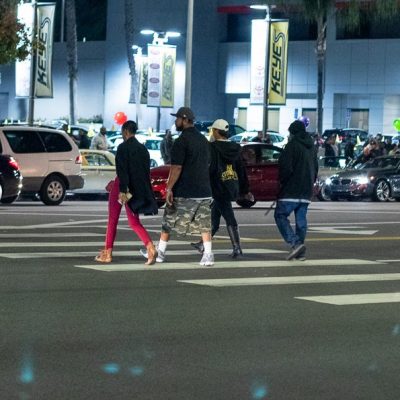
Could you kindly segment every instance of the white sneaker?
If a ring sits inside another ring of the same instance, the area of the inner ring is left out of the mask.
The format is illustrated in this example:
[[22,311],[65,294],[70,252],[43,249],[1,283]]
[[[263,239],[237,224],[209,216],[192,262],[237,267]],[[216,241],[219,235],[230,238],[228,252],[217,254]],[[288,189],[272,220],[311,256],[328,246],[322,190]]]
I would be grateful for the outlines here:
[[[157,254],[156,262],[158,263],[162,263],[166,261],[166,257],[165,252],[163,252],[159,250],[157,250],[158,256]],[[147,249],[140,249],[140,253],[143,257],[147,259],[148,258]]]
[[214,257],[213,253],[203,253],[202,259],[201,260],[199,264],[202,266],[210,266],[214,265]]

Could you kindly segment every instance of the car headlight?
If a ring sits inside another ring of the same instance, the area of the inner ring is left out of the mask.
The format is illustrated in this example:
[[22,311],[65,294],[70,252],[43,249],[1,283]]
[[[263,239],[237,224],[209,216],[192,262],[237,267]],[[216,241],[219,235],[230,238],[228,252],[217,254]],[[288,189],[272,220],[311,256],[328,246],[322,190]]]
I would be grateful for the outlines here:
[[326,186],[327,185],[331,185],[332,181],[331,178],[327,178],[325,181]]
[[357,183],[364,185],[364,184],[368,184],[370,180],[366,177],[360,177],[355,179]]

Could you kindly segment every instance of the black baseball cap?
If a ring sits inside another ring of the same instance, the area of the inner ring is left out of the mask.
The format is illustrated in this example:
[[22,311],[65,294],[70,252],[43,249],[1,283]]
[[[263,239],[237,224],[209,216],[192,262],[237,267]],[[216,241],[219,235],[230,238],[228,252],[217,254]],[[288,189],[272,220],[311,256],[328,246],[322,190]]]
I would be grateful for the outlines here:
[[180,107],[176,113],[171,113],[171,117],[172,116],[179,118],[185,118],[194,122],[195,118],[193,111],[190,108],[186,107]]

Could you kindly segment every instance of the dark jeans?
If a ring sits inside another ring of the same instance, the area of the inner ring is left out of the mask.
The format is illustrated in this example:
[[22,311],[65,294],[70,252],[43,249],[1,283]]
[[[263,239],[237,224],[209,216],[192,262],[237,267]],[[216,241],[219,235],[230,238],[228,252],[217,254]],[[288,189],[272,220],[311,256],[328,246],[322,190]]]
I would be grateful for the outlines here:
[[[277,201],[274,217],[275,217],[276,224],[283,238],[289,245],[293,247],[300,244],[303,244],[307,233],[307,219],[306,219],[309,203],[304,203],[292,201]],[[294,233],[288,218],[292,212],[294,212],[296,229]]]
[[213,237],[219,229],[221,216],[223,217],[225,221],[227,226],[232,226],[237,227],[237,222],[234,215],[231,202],[230,200],[220,199],[214,199],[211,208],[212,235]]

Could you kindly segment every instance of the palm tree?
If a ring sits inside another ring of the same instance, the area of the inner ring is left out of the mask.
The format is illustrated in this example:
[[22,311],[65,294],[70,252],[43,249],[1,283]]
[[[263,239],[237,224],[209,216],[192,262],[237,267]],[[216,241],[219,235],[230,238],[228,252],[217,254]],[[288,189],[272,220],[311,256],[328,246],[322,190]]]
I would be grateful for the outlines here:
[[385,21],[389,20],[397,15],[400,9],[400,3],[396,0],[350,0],[346,3],[335,0],[298,0],[292,1],[288,6],[288,1],[282,0],[273,1],[267,0],[267,4],[275,4],[279,3],[284,10],[288,11],[294,7],[301,8],[301,16],[305,21],[316,24],[317,28],[317,38],[315,46],[315,50],[317,58],[317,132],[321,134],[323,127],[323,108],[324,86],[326,47],[326,30],[328,20],[336,16],[341,16],[340,20],[344,27],[351,31],[357,30],[360,26],[362,18],[366,15],[367,18],[376,18]]
[[66,36],[67,58],[69,85],[69,124],[75,124],[76,106],[77,79],[78,71],[78,62],[77,39],[76,17],[75,4],[75,0],[66,0],[65,4],[66,8],[65,10],[66,20]]

